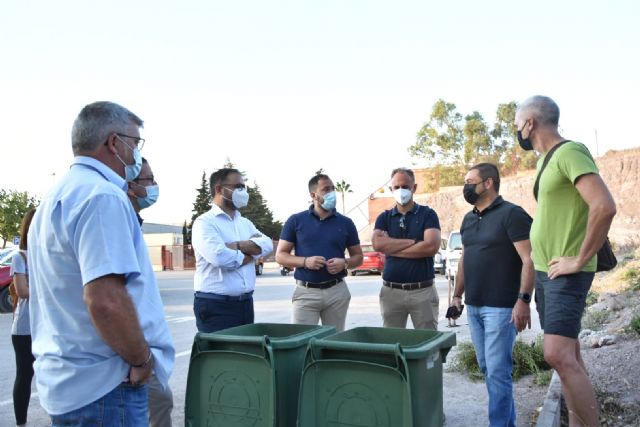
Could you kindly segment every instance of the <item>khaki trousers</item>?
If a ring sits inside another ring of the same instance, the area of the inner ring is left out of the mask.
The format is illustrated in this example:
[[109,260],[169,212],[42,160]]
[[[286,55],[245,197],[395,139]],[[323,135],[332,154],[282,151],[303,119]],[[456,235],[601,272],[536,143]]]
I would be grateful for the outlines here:
[[434,283],[431,287],[414,290],[410,290],[394,289],[383,285],[380,292],[380,304],[384,327],[406,328],[407,319],[410,314],[414,329],[428,329],[437,330],[438,318],[439,297]]
[[173,406],[173,398],[172,391],[168,384],[166,389],[164,389],[154,373],[151,377],[148,383],[148,397],[149,419],[149,425],[152,427],[172,427],[171,413]]
[[319,320],[322,320],[322,325],[335,326],[338,332],[344,331],[345,326],[346,316],[351,296],[345,281],[343,280],[330,288],[324,289],[307,288],[303,286],[297,285],[292,298],[293,308],[293,323],[298,324],[317,325]]

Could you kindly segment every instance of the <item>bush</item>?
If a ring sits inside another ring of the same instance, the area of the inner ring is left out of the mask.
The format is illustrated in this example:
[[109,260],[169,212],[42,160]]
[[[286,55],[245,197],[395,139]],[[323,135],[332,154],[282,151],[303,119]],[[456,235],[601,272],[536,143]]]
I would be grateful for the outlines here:
[[547,386],[550,384],[553,372],[550,368],[547,370],[541,371],[535,374],[534,379],[534,383],[540,386]]
[[589,306],[593,305],[593,304],[597,303],[599,295],[599,293],[595,291],[591,290],[589,290],[586,299],[586,305]]
[[582,329],[589,329],[595,331],[601,330],[604,325],[607,321],[609,317],[610,313],[607,311],[585,311],[582,320]]
[[[543,346],[543,336],[539,335],[533,343],[526,343],[521,340],[516,340],[513,352],[513,379],[517,380],[523,376],[531,374],[538,374],[545,370],[551,369],[544,359]],[[458,345],[456,354],[449,368],[450,371],[462,373],[468,375],[471,380],[481,380],[484,378],[477,362],[475,349],[472,343],[466,342]]]
[[637,316],[634,316],[627,328],[629,332],[634,333],[638,335],[640,335],[640,315],[635,315]]

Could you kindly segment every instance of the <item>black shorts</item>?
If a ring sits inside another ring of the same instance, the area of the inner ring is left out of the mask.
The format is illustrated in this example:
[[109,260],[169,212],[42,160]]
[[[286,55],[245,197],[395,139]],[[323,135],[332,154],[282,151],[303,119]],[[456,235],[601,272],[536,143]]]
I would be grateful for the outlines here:
[[581,326],[581,320],[586,304],[586,297],[594,278],[594,273],[582,272],[558,277],[554,280],[550,280],[546,272],[536,271],[535,282],[535,299],[541,326],[545,334],[550,334],[563,336],[576,339],[579,334]]

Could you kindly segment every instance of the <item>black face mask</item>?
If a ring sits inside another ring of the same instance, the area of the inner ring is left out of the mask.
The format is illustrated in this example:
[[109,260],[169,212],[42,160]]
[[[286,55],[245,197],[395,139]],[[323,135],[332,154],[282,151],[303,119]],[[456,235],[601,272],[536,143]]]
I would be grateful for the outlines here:
[[475,205],[478,200],[482,194],[486,191],[486,189],[480,194],[476,193],[476,186],[485,182],[484,181],[474,184],[464,184],[463,191],[463,196],[466,201],[471,205]]
[[522,130],[518,130],[517,132],[517,136],[518,142],[522,149],[526,151],[530,151],[533,150],[533,145],[531,139],[530,141],[530,137],[526,138],[526,139],[522,137]]

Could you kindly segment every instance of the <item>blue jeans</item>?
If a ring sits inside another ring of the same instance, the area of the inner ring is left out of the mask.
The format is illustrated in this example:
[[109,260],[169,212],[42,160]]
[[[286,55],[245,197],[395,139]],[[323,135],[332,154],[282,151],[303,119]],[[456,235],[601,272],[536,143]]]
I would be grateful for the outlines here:
[[149,422],[148,413],[148,397],[146,385],[134,386],[123,383],[101,398],[79,409],[60,415],[51,415],[52,427],[127,427],[148,426]]
[[515,324],[511,323],[512,308],[507,308],[467,305],[467,316],[470,328],[471,336],[476,352],[478,362],[481,370],[484,375],[489,398],[489,425],[493,427],[503,426],[516,427],[516,414],[512,386],[512,379],[513,361],[512,354],[516,336]]

